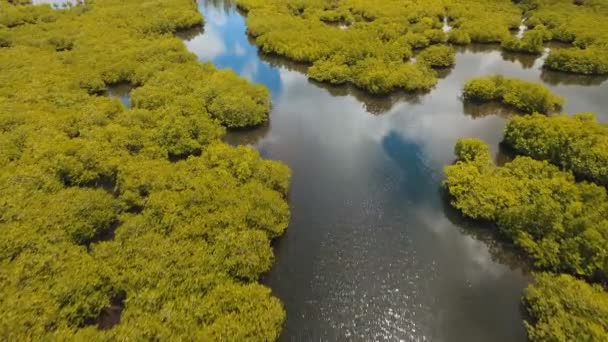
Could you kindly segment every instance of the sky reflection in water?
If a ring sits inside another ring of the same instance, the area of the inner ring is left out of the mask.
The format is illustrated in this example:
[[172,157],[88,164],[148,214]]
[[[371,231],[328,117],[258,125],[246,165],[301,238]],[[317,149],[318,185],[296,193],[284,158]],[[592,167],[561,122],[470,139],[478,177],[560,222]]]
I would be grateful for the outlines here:
[[276,262],[273,269],[263,280],[284,303],[288,316],[282,341],[334,340],[449,341],[525,341],[520,304],[521,292],[529,280],[515,254],[494,241],[488,229],[463,220],[447,203],[441,190],[442,168],[453,161],[453,145],[459,137],[478,137],[488,142],[497,157],[508,110],[493,104],[478,106],[463,103],[459,97],[462,84],[469,78],[497,73],[543,83],[567,99],[564,112],[595,111],[603,122],[607,122],[608,84],[605,78],[573,76],[541,70],[542,59],[502,52],[493,47],[475,46],[459,51],[455,69],[441,72],[441,79],[433,92],[418,95],[398,93],[383,98],[373,97],[351,87],[334,87],[309,81],[303,73],[306,67],[259,54],[247,37],[243,18],[236,10],[217,2],[199,2],[206,19],[205,30],[185,32],[186,45],[204,61],[211,61],[220,68],[231,68],[244,77],[267,86],[273,95],[273,109],[269,125],[250,131],[229,133],[227,142],[253,145],[264,157],[286,162],[294,171],[290,199],[292,218],[288,232],[276,242]]
[[210,5],[205,8],[205,24],[204,31],[200,29],[198,34],[185,40],[188,49],[193,52],[203,61],[212,61],[217,68],[231,68],[240,75],[254,82],[266,85],[272,93],[273,97],[280,96],[281,86],[279,71],[260,61],[257,57],[257,48],[250,43],[246,34],[246,28],[243,17],[236,11]]

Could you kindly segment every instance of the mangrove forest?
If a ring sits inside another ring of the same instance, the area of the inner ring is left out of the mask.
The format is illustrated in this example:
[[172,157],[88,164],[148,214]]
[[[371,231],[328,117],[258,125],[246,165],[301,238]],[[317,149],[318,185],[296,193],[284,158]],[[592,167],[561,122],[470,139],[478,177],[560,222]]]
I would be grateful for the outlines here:
[[0,338],[4,341],[528,341],[539,342],[608,341],[608,89],[608,0],[71,0],[0,0],[0,299]]

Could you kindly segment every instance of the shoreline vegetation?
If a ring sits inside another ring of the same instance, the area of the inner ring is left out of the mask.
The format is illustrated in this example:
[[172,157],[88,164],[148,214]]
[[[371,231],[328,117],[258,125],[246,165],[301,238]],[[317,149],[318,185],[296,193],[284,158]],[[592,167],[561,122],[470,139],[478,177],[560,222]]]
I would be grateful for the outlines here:
[[[220,142],[226,130],[260,126],[267,122],[271,104],[268,90],[208,63],[200,63],[174,33],[203,24],[203,18],[192,0],[101,0],[58,9],[21,0],[0,0],[0,227],[0,291],[0,335],[6,340],[121,340],[277,340],[286,315],[282,303],[256,281],[274,262],[270,241],[283,233],[291,217],[287,201],[291,171],[284,163],[263,160],[257,151],[247,147],[232,147]],[[608,295],[604,288],[608,280],[608,146],[606,126],[597,122],[591,113],[551,116],[565,101],[541,85],[498,75],[470,80],[462,90],[465,100],[498,101],[531,115],[510,117],[503,142],[520,155],[502,166],[495,165],[483,140],[462,138],[455,146],[456,163],[445,168],[445,184],[455,208],[469,218],[494,222],[497,231],[533,259],[538,272],[522,298],[530,318],[525,324],[531,341],[608,340]],[[504,50],[540,55],[546,42],[558,41],[572,46],[550,50],[544,68],[585,75],[608,75],[608,3],[602,0],[488,0],[444,1],[387,0],[380,2],[357,0],[236,0],[238,8],[246,12],[248,32],[262,51],[308,65],[307,74],[313,81],[351,85],[377,95],[399,89],[414,92],[430,91],[438,81],[438,70],[455,65],[455,46],[473,43],[500,44]],[[115,84],[131,85],[131,109],[104,94]],[[519,39],[513,33],[522,23],[528,28]]]
[[[57,10],[48,5],[32,6],[27,1],[0,1],[0,168],[0,266],[0,334],[3,340],[169,340],[173,339],[214,340],[276,340],[286,313],[269,289],[257,283],[259,275],[269,270],[274,260],[270,240],[282,234],[290,220],[287,199],[291,170],[280,162],[263,160],[253,148],[231,147],[220,141],[227,128],[256,126],[267,121],[271,102],[268,91],[229,72],[198,61],[172,33],[202,24],[203,18],[192,0],[100,0]],[[130,110],[118,100],[102,95],[106,89],[121,82],[132,85]]]
[[[525,156],[519,156],[502,166],[496,166],[491,160],[488,147],[481,139],[460,139],[455,147],[456,163],[445,168],[446,177],[444,184],[452,198],[451,204],[465,216],[473,219],[493,222],[499,234],[514,243],[520,250],[533,259],[535,267],[542,272],[535,275],[535,283],[529,286],[524,295],[523,302],[530,317],[525,323],[529,338],[533,341],[567,341],[580,339],[594,341],[608,340],[608,296],[604,289],[608,279],[608,254],[605,247],[608,243],[608,194],[605,187],[584,181],[578,183],[569,169],[581,169],[579,165],[567,167],[562,170],[545,160],[538,160]],[[514,117],[507,127],[508,140],[520,137],[525,143],[527,135],[513,126],[541,124],[548,126],[552,124],[542,120],[567,120],[589,122],[585,129],[588,133],[596,130],[588,113],[571,118],[563,116],[549,117],[539,115]],[[545,137],[531,138],[531,145],[542,146],[551,146],[550,133]],[[594,142],[591,135],[584,144]]]
[[552,93],[549,89],[538,83],[525,81],[519,79],[506,77],[499,75],[481,77],[472,79],[466,82],[463,88],[462,95],[465,101],[482,102],[496,101],[508,106],[512,107],[524,113],[552,113],[560,109],[564,103],[565,99]]
[[[474,43],[501,44],[504,50],[539,55],[545,50],[544,43],[554,41],[572,44],[569,48],[551,49],[543,67],[559,71],[591,75],[608,74],[608,24],[605,19],[608,14],[608,3],[596,0],[577,1],[565,0],[524,0],[517,2],[498,0],[485,1],[471,0],[456,3],[442,0],[430,0],[422,2],[389,0],[377,3],[354,0],[288,0],[236,0],[237,5],[245,14],[249,34],[264,53],[275,54],[309,66],[307,73],[312,80],[334,84],[351,84],[375,94],[386,94],[398,89],[414,92],[430,90],[437,82],[437,74],[433,68],[451,66],[453,57],[444,47]],[[519,28],[522,18],[527,29],[520,39],[510,32]],[[411,59],[418,50],[424,58]],[[449,23],[450,30],[444,30],[445,22]],[[486,13],[494,13],[490,18]]]

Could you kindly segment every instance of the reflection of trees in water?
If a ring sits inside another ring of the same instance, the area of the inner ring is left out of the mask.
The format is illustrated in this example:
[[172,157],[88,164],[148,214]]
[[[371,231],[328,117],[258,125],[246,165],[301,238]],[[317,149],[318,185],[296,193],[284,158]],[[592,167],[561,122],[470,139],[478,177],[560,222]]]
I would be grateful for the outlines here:
[[[325,90],[333,96],[352,96],[360,102],[369,113],[377,115],[383,114],[391,110],[396,103],[403,102],[414,104],[420,103],[421,96],[425,93],[410,93],[403,91],[396,91],[387,95],[373,95],[352,85],[333,85],[328,83],[320,82],[309,79],[309,83]],[[294,62],[282,56],[266,54],[258,51],[258,56],[260,59],[274,67],[278,67],[283,68],[289,71],[293,71],[307,75],[308,64]],[[444,71],[450,73],[451,69]]]
[[507,163],[508,163],[514,160],[517,155],[516,150],[515,152],[512,148],[501,142],[499,145],[499,149],[495,158],[495,164],[498,166],[503,166]]
[[234,146],[245,145],[257,145],[269,132],[271,128],[270,120],[264,124],[257,127],[252,128],[236,129],[229,129],[224,137],[224,142]]
[[[487,245],[492,261],[506,266],[513,270],[521,270],[526,274],[530,269],[531,262],[511,243],[502,238],[495,225],[490,222],[480,222],[465,217],[456,209],[450,205],[450,196],[444,188],[438,185],[443,177],[428,166],[426,156],[421,145],[409,140],[396,132],[390,132],[382,139],[382,146],[387,156],[395,162],[404,174],[403,180],[399,190],[407,193],[407,198],[412,199],[417,207],[436,207],[444,212],[446,218],[464,234]],[[509,152],[505,149],[500,151],[497,158],[510,158]]]
[[188,42],[201,35],[204,33],[204,29],[203,25],[197,25],[187,29],[179,30],[175,33],[175,36],[179,38]]
[[492,261],[506,266],[513,270],[520,270],[525,274],[529,274],[532,270],[532,261],[528,258],[513,244],[508,241],[500,234],[496,225],[490,222],[476,221],[463,216],[461,212],[450,205],[451,198],[444,188],[440,188],[443,210],[446,217],[452,224],[459,228],[460,232],[475,239],[484,243],[488,248]]
[[533,54],[519,53],[506,51],[502,50],[501,53],[503,60],[511,62],[519,62],[523,69],[528,69],[532,68],[535,64],[536,60],[542,56]]
[[494,101],[482,103],[477,102],[473,101],[463,101],[463,112],[468,115],[474,118],[481,118],[490,115],[496,115],[502,117],[508,117],[518,112],[513,109],[498,102]]
[[548,84],[553,85],[561,85],[559,84],[568,85],[591,86],[598,86],[608,80],[608,75],[585,75],[568,73],[550,70],[543,68],[540,76],[542,81]]
[[198,0],[197,3],[208,7],[209,6],[213,7],[217,9],[223,10],[226,14],[230,14],[230,11],[234,10],[236,6],[236,0]]
[[484,53],[499,52],[503,60],[511,62],[519,62],[523,69],[529,69],[533,67],[536,60],[541,56],[539,55],[527,54],[523,53],[511,52],[503,50],[499,44],[471,44],[469,45],[456,47],[457,52],[462,53]]
[[435,70],[437,74],[437,78],[441,80],[447,78],[451,73],[454,70],[455,66],[451,66],[453,67],[439,68],[435,69]]
[[501,51],[501,46],[498,44],[483,44],[475,43],[477,44],[472,44],[461,46],[455,46],[456,51],[460,53],[479,53],[490,52]]
[[[304,63],[300,63],[292,61],[284,57],[272,54],[266,54],[262,52],[258,49],[258,58],[263,61],[267,63],[271,66],[277,68],[283,68],[289,71],[294,71],[299,73],[306,74],[308,67],[308,65]],[[249,43],[256,47],[254,39],[248,36]]]
[[364,107],[367,112],[376,115],[381,115],[391,110],[397,103],[404,102],[412,104],[416,104],[420,103],[421,98],[425,93],[412,93],[398,90],[386,95],[373,95],[352,85],[334,85],[327,83],[319,82],[309,79],[309,83],[310,83],[329,92],[333,96],[351,96],[358,100]]

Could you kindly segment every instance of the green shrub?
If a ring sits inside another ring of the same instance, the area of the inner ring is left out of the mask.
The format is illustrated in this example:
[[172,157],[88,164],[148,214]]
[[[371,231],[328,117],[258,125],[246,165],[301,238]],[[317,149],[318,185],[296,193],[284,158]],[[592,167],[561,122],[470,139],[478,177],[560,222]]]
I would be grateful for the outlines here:
[[[500,0],[481,1],[477,0],[446,4],[438,0],[420,2],[412,1],[399,2],[395,1],[368,2],[360,1],[331,1],[304,0],[295,2],[276,0],[265,1],[251,0],[238,0],[236,5],[247,12],[247,25],[248,31],[262,51],[283,56],[292,60],[309,64],[308,74],[311,79],[336,84],[351,83],[372,93],[386,93],[400,88],[415,91],[429,89],[437,82],[435,74],[418,67],[408,66],[408,61],[412,55],[411,49],[423,49],[435,44],[445,44],[448,40],[453,43],[464,44],[471,42],[499,42],[509,34],[508,28],[521,20],[521,10],[513,3]],[[427,65],[444,66],[454,64],[446,46],[431,55],[429,51],[423,55],[428,61]],[[453,22],[455,30],[448,34],[442,31],[442,19],[447,14]],[[326,23],[345,22],[350,24],[348,30],[342,30]],[[396,75],[392,75],[387,66],[396,70]],[[414,80],[406,81],[404,75],[412,76]],[[497,13],[490,20],[486,13]],[[378,61],[378,65],[371,65],[371,60]],[[368,70],[361,65],[369,65]]]
[[13,45],[13,40],[8,30],[2,30],[0,27],[0,48],[2,48],[9,47]]
[[513,117],[507,124],[504,141],[519,153],[538,159],[547,160],[563,168],[571,171],[579,177],[590,180],[602,185],[608,185],[608,127],[596,121],[592,114],[580,114],[572,118],[564,115],[548,117],[541,115],[534,115],[526,117]]
[[436,79],[434,71],[424,65],[406,63],[408,64],[398,63],[385,64],[385,62],[372,58],[368,58],[357,63],[353,68],[353,83],[357,86],[375,94],[380,94],[387,93],[397,88],[400,88],[409,91],[425,91],[430,89],[436,84]]
[[537,274],[535,283],[527,288],[524,299],[524,303],[531,320],[525,323],[530,341],[603,341],[608,340],[608,294],[600,287],[587,284],[583,281],[567,275]]
[[501,43],[502,48],[508,51],[521,52],[533,54],[539,54],[543,52],[544,48],[543,44],[544,40],[545,34],[544,32],[534,29],[526,32],[521,40],[520,39],[513,37],[503,40],[502,45]]
[[463,97],[468,100],[480,101],[483,102],[496,100],[501,97],[501,92],[498,87],[494,77],[481,77],[479,78],[472,79],[466,82],[463,88]]
[[[279,300],[256,280],[271,267],[273,257],[270,240],[283,233],[289,221],[289,207],[286,201],[291,170],[284,164],[263,160],[257,151],[246,147],[232,147],[220,142],[227,128],[255,125],[267,120],[270,103],[268,89],[250,83],[228,71],[218,71],[210,64],[200,64],[179,39],[168,33],[203,22],[195,2],[188,0],[103,0],[55,11],[49,6],[15,5],[0,0],[0,37],[11,42],[0,51],[0,251],[0,290],[5,298],[0,303],[0,339],[9,341],[52,340],[276,340],[286,315]],[[101,95],[110,85],[124,82],[132,85],[130,110],[117,100]],[[119,299],[124,300],[119,324],[101,331],[102,313]],[[395,53],[407,53],[410,47],[404,47]]]
[[433,67],[448,67],[454,65],[455,61],[455,50],[450,47],[442,45],[434,45],[423,50],[417,57],[417,61],[427,64]]
[[48,39],[48,44],[52,46],[56,51],[61,51],[70,50],[73,48],[74,44],[74,39],[70,37],[66,37],[60,36],[58,37],[52,37]]
[[608,74],[608,54],[605,50],[608,46],[608,22],[606,18],[608,14],[608,3],[601,1],[586,2],[582,5],[569,0],[537,0],[534,7],[529,13],[528,22],[535,26],[544,25],[543,31],[550,31],[552,39],[568,43],[572,43],[575,47],[567,49],[554,49],[545,61],[545,67],[556,70],[584,74]]
[[592,48],[584,49],[572,48],[570,49],[556,49],[551,51],[545,62],[544,66],[550,69],[575,73],[594,75],[608,74],[608,50],[604,48]]
[[405,36],[405,42],[410,46],[413,48],[424,48],[430,45],[431,42],[430,42],[429,38],[422,34],[416,33],[407,33]]
[[344,59],[340,56],[335,56],[325,60],[317,60],[308,70],[308,74],[310,78],[320,82],[328,82],[332,84],[343,84],[351,81],[351,76],[352,72],[348,64],[345,63]]
[[489,163],[491,159],[488,145],[482,141],[478,139],[472,138],[462,138],[457,141],[454,152],[458,159],[467,162],[479,162],[483,164]]
[[539,161],[526,157],[518,157],[501,167],[496,166],[488,162],[489,158],[486,148],[481,147],[483,143],[473,138],[458,142],[456,151],[462,158],[454,164],[445,168],[446,177],[445,184],[452,198],[451,204],[468,217],[495,222],[500,232],[526,253],[531,256],[538,268],[558,272],[565,272],[593,279],[605,279],[608,274],[608,253],[605,248],[608,238],[608,195],[604,187],[588,183],[576,183],[572,174],[560,170],[546,161]]
[[526,113],[532,113],[536,112],[545,113],[549,113],[558,109],[563,105],[564,99],[555,95],[542,85],[513,78],[506,78],[502,76],[491,76],[473,79],[466,82],[463,89],[463,97],[468,100],[481,101],[483,102],[496,100],[511,106]]
[[458,45],[466,45],[471,43],[471,39],[468,33],[462,30],[458,29],[452,29],[448,34],[448,39],[450,43]]

